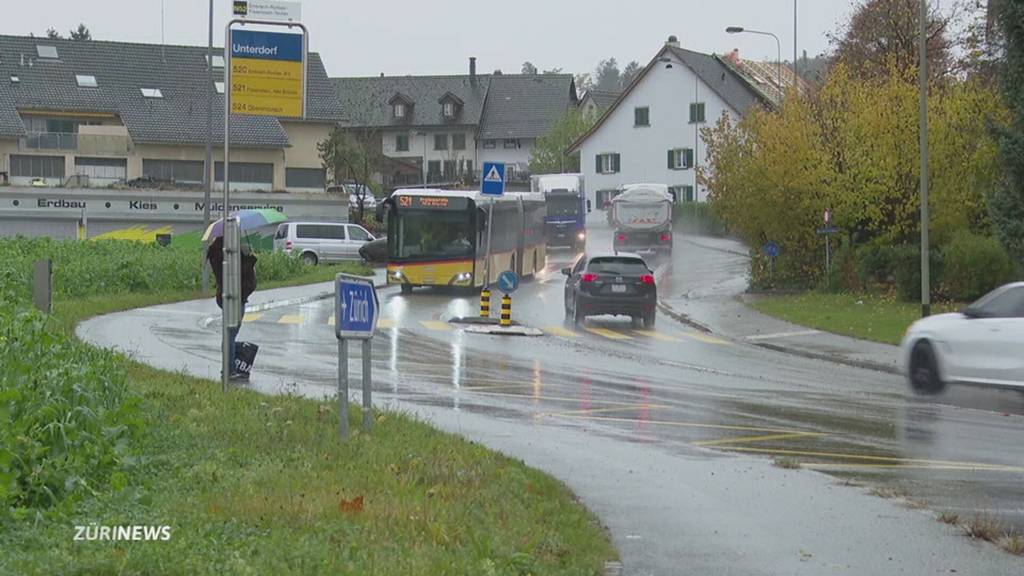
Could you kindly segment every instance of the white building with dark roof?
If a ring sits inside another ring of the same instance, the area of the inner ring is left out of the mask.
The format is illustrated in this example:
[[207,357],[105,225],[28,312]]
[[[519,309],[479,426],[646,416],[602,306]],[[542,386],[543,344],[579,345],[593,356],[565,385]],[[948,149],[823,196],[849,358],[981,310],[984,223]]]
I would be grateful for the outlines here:
[[697,183],[697,170],[706,154],[700,130],[726,115],[738,118],[757,108],[771,106],[770,101],[750,80],[723,58],[682,49],[673,35],[629,85],[601,115],[594,126],[572,145],[570,151],[579,151],[588,194],[598,207],[625,185],[633,183],[664,183],[678,201],[704,201],[708,192]]
[[[213,95],[214,182],[222,182],[223,118],[223,49],[216,49],[212,55],[215,82],[207,82],[207,48],[198,47],[9,36],[0,36],[0,183],[24,184],[41,177],[50,185],[106,186],[114,182],[147,178],[180,186],[203,184],[208,97]],[[310,53],[307,72],[307,115],[305,119],[245,116],[231,117],[231,189],[257,191],[324,191],[324,173],[316,146],[343,117],[319,55]]]
[[428,183],[475,182],[482,162],[504,162],[508,166],[506,178],[528,184],[530,150],[538,137],[548,132],[558,119],[577,104],[573,77],[569,75],[521,75],[477,74],[475,59],[470,58],[469,75],[431,76],[395,76],[331,78],[347,127],[379,138],[382,152],[390,162],[381,176],[386,187]]

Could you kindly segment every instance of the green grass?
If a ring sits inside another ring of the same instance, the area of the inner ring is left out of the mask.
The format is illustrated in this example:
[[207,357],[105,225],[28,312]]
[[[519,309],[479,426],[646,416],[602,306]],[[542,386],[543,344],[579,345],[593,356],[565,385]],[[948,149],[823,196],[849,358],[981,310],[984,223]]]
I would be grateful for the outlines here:
[[[561,483],[521,463],[397,413],[377,412],[372,434],[361,434],[356,426],[348,443],[338,441],[336,404],[291,397],[266,397],[242,388],[224,394],[217,383],[158,370],[124,359],[130,389],[139,399],[143,427],[124,470],[114,474],[107,486],[63,509],[0,524],[0,574],[600,574],[605,561],[617,558],[604,530]],[[203,296],[192,289],[167,292],[89,297],[57,303],[52,321],[61,329],[70,329],[83,318],[124,309]],[[173,534],[167,542],[75,542],[75,525],[170,525]],[[331,279],[337,269],[321,267],[273,285],[313,282]],[[353,406],[349,421],[359,423],[362,414]]]
[[[875,296],[851,294],[834,294],[810,292],[805,294],[764,297],[750,304],[753,308],[763,313],[800,325],[857,338],[891,344],[899,344],[908,326],[920,317],[920,304],[897,302]],[[933,314],[960,309],[961,305],[950,303],[939,303],[932,306]]]

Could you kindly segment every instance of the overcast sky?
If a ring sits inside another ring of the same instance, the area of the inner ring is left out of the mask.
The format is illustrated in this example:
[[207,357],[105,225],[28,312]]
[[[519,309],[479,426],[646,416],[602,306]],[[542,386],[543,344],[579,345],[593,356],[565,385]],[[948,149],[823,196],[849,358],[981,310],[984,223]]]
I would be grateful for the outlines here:
[[[634,58],[645,65],[671,33],[678,36],[683,47],[699,51],[723,53],[737,47],[744,57],[775,60],[776,44],[771,37],[748,34],[727,35],[723,30],[730,25],[774,32],[781,39],[783,59],[793,59],[793,0],[515,0],[500,3],[463,0],[303,0],[302,21],[309,27],[311,50],[322,53],[330,76],[347,76],[466,73],[469,56],[477,56],[479,72],[518,72],[523,61],[529,60],[541,69],[557,67],[575,73],[592,71],[599,60],[615,56],[621,67]],[[207,41],[208,0],[10,0],[0,21],[0,34],[41,35],[51,26],[64,33],[84,21],[96,39],[160,43],[162,34],[166,43],[202,45]],[[849,14],[851,0],[798,0],[798,48],[812,56],[828,48],[826,35]],[[230,14],[231,0],[215,0],[215,45],[222,45],[223,27]]]

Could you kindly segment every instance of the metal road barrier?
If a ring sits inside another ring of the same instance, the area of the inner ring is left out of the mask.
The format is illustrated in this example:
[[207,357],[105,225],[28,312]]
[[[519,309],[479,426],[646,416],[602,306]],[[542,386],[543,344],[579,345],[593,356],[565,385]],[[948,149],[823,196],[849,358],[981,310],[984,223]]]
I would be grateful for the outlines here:
[[489,289],[485,288],[481,291],[480,298],[480,318],[489,318],[490,310],[491,293]]
[[510,327],[512,323],[511,320],[511,309],[512,301],[510,295],[506,294],[502,296],[501,311],[500,326],[505,327]]

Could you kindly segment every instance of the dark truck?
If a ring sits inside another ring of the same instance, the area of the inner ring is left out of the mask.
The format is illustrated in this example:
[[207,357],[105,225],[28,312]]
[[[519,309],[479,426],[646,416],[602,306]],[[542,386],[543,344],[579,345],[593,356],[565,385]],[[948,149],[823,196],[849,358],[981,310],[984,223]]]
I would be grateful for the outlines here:
[[531,177],[531,191],[544,194],[546,209],[545,228],[547,247],[568,247],[575,251],[582,251],[586,244],[586,217],[589,208],[584,189],[582,174],[550,174]]
[[673,243],[672,228],[672,198],[662,186],[654,185],[631,185],[612,200],[610,212],[614,230],[613,245],[614,251],[631,252],[671,252]]

